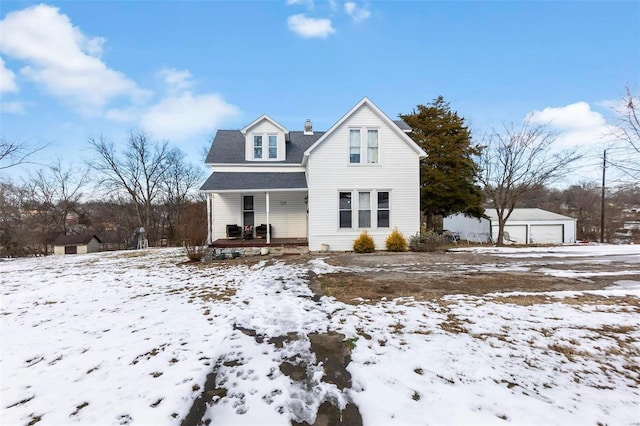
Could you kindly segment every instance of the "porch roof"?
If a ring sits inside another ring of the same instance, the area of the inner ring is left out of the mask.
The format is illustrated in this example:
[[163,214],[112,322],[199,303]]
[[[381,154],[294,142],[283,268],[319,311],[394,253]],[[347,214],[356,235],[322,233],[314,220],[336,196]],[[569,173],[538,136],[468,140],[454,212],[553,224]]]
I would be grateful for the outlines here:
[[264,191],[268,190],[281,191],[308,190],[307,186],[306,177],[304,172],[213,172],[199,190],[203,191],[218,192],[249,191],[253,190]]

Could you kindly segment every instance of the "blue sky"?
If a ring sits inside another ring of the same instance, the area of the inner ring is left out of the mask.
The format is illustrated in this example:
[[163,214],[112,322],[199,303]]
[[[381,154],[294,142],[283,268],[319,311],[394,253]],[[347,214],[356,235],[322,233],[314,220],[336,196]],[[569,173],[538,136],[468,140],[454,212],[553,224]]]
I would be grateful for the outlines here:
[[614,124],[610,107],[623,96],[626,83],[637,92],[640,87],[640,1],[615,2],[521,1],[328,1],[284,0],[280,1],[65,1],[61,2],[3,1],[0,7],[0,132],[4,138],[53,143],[41,156],[42,162],[59,157],[78,161],[89,156],[86,139],[103,135],[121,144],[131,129],[144,129],[157,139],[167,139],[185,151],[194,162],[201,161],[201,151],[218,128],[240,128],[265,112],[289,129],[300,130],[306,117],[312,119],[316,130],[326,129],[366,95],[392,118],[441,95],[469,122],[476,137],[492,127],[530,117],[535,122],[549,124],[559,135],[558,146],[580,145],[594,155],[589,167],[600,167],[595,159],[602,149],[601,134]]

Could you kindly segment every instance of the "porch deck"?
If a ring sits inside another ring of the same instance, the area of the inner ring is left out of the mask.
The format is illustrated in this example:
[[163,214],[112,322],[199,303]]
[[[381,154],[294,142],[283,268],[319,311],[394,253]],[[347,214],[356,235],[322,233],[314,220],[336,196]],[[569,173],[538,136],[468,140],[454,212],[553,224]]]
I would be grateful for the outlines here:
[[248,240],[240,239],[224,239],[216,239],[209,247],[218,248],[228,248],[251,247],[308,247],[308,240],[305,238],[271,238],[271,242],[269,245],[266,239],[257,238]]

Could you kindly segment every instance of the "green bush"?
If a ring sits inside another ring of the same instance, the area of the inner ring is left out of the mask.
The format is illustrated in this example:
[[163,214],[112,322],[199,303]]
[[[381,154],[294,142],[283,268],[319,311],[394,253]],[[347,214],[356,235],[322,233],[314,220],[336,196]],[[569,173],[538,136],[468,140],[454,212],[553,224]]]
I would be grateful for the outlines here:
[[364,230],[357,239],[353,242],[353,248],[356,253],[370,253],[375,251],[375,245],[374,241],[370,235]]
[[401,232],[400,233],[396,227],[386,239],[386,247],[388,251],[395,252],[403,252],[407,251],[407,241]]
[[423,234],[418,233],[409,239],[409,250],[417,252],[431,252],[436,251],[447,245],[447,241],[443,237],[432,232],[422,233]]

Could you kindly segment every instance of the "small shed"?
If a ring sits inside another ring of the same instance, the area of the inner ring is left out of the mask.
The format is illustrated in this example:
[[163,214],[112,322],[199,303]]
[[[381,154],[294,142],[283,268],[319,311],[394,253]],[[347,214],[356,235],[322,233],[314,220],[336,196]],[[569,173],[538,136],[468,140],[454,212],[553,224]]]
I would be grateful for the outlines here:
[[[515,208],[506,222],[504,232],[508,233],[510,241],[517,244],[551,244],[572,243],[576,242],[576,219],[563,215],[536,208]],[[482,242],[496,239],[498,234],[498,216],[495,209],[486,209],[485,214],[489,219],[480,219],[468,217],[460,214],[445,217],[443,221],[443,227],[448,230],[459,233],[461,239]]]
[[102,247],[101,241],[94,233],[81,233],[83,234],[65,235],[61,235],[53,241],[54,255],[75,254],[83,254],[101,251]]

